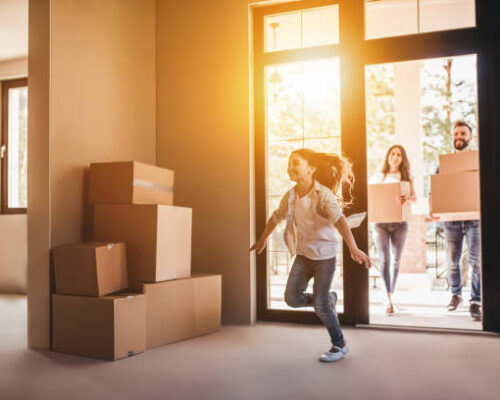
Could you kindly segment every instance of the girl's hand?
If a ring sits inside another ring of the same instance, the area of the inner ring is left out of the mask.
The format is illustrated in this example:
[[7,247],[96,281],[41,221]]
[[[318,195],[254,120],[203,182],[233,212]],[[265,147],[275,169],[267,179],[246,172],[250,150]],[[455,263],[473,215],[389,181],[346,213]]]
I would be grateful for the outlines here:
[[353,249],[350,249],[351,258],[356,262],[360,264],[364,263],[366,268],[370,268],[371,267],[371,263],[369,257],[362,251],[358,248],[357,247]]
[[257,254],[259,254],[260,255],[265,248],[266,246],[266,241],[262,242],[261,241],[257,241],[249,250],[249,251],[256,250]]

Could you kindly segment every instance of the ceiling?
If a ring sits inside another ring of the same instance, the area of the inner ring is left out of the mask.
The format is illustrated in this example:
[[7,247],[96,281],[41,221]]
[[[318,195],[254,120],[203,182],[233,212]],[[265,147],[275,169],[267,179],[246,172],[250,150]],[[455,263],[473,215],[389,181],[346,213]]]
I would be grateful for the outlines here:
[[28,53],[28,0],[0,0],[0,62],[16,58],[27,57]]

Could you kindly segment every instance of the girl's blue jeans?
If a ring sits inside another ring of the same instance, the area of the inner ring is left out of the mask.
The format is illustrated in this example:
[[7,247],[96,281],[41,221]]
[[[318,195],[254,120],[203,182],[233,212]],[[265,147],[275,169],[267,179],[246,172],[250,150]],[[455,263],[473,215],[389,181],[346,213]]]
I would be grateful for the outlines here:
[[[407,238],[408,226],[407,222],[397,222],[395,223],[376,223],[374,227],[376,245],[380,263],[380,272],[386,288],[387,293],[393,293],[395,289],[400,266],[403,249]],[[391,266],[391,257],[392,259],[392,269]],[[392,270],[392,280],[391,277],[391,268]]]
[[[294,261],[287,283],[285,293],[285,301],[289,306],[294,308],[311,306],[314,307],[315,312],[327,329],[333,345],[340,346],[344,343],[344,339],[335,309],[330,306],[330,289],[336,265],[336,258],[321,260],[312,260],[298,254]],[[314,278],[313,293],[305,293],[310,278]]]

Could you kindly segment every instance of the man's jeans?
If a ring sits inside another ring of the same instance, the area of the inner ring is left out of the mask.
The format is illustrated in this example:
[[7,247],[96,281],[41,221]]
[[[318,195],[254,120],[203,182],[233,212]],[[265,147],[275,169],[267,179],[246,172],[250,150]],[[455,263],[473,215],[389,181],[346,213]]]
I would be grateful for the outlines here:
[[[394,293],[400,265],[401,261],[402,252],[407,238],[408,226],[407,222],[398,222],[396,223],[376,223],[374,227],[377,250],[380,262],[380,272],[386,288],[387,293]],[[391,256],[391,249],[392,251],[392,282],[390,276]]]
[[471,301],[481,302],[481,285],[480,262],[480,220],[472,220],[470,221],[453,221],[444,223],[444,227],[447,245],[447,260],[449,271],[449,283],[451,287],[451,293],[454,295],[462,295],[462,284],[460,264],[460,260],[462,253],[463,238],[466,238],[468,250],[468,258],[469,264],[472,268],[472,280]]
[[[342,346],[344,339],[339,323],[338,317],[335,311],[330,305],[330,301],[329,293],[335,269],[336,261],[336,257],[325,260],[312,260],[300,255],[297,255],[293,264],[287,283],[285,293],[285,302],[291,307],[295,308],[313,306],[316,313],[329,332],[332,344],[336,346]],[[313,293],[305,293],[310,278],[314,278]]]

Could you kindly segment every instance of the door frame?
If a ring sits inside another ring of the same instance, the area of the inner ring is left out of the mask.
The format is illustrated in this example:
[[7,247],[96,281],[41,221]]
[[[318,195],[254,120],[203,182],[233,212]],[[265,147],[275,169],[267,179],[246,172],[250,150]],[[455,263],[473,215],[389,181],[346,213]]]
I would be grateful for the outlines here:
[[[265,185],[265,118],[264,65],[336,56],[340,58],[341,149],[354,163],[356,182],[353,194],[356,201],[349,211],[355,213],[367,210],[367,180],[366,161],[365,66],[369,65],[471,54],[477,54],[478,119],[480,149],[481,215],[491,215],[495,218],[481,218],[482,256],[483,330],[500,332],[500,299],[497,295],[500,291],[500,269],[496,267],[496,260],[500,259],[500,249],[495,240],[499,235],[500,214],[497,210],[499,197],[498,182],[500,159],[499,133],[500,113],[496,114],[495,110],[500,104],[500,79],[496,79],[495,73],[500,64],[500,51],[496,46],[496,40],[500,38],[498,22],[500,15],[500,5],[476,0],[476,27],[368,40],[364,40],[364,0],[337,1],[331,0],[307,0],[253,7],[253,25],[255,162],[256,232],[261,233],[266,223]],[[301,49],[264,53],[263,23],[265,15],[323,6],[332,4],[339,4],[339,44]],[[368,272],[346,256],[343,260],[344,270],[344,313],[339,314],[340,322],[345,325],[369,324]],[[258,320],[309,323],[321,323],[313,312],[267,309],[267,262],[265,252],[257,257],[257,316]],[[359,228],[353,231],[358,246],[366,251],[368,247],[368,226],[366,220]],[[349,254],[344,242],[343,254]]]

